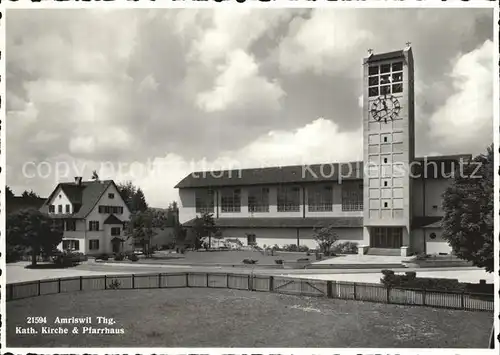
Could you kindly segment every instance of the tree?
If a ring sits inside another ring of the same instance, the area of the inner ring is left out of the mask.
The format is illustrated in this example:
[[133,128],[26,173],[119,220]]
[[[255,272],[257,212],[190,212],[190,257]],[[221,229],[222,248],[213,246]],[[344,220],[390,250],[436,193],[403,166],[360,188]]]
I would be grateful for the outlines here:
[[14,194],[13,192],[9,186],[6,186],[5,191],[6,199],[10,199],[16,196]]
[[170,203],[167,209],[168,226],[172,226],[174,227],[179,224],[179,218],[178,220],[179,211],[178,206],[176,201],[172,201],[174,202]]
[[314,231],[313,239],[317,242],[320,249],[325,255],[329,255],[332,246],[338,241],[339,237],[335,231],[335,227],[331,226],[320,228],[315,228]]
[[144,194],[141,188],[136,187],[131,181],[126,181],[128,182],[118,184],[117,186],[120,194],[123,199],[132,213],[139,212],[143,212],[148,209],[148,205]]
[[133,185],[131,181],[126,181],[128,182],[118,184],[117,187],[120,194],[122,198],[132,212],[132,200],[133,197],[136,193],[137,188]]
[[195,249],[198,249],[202,243],[202,239],[208,237],[209,239],[208,248],[211,248],[211,241],[212,235],[216,230],[215,221],[212,213],[205,213],[201,215],[201,217],[197,216],[193,224],[193,231],[195,235]]
[[442,221],[443,232],[442,236],[450,245],[456,256],[462,259],[470,261],[476,266],[485,268],[488,273],[494,270],[493,230],[494,223],[493,212],[494,208],[493,191],[493,177],[494,171],[493,144],[487,150],[486,154],[481,154],[475,157],[471,162],[455,172],[451,185],[444,192],[442,205],[445,215]]
[[21,197],[29,199],[40,199],[40,196],[32,190],[29,191],[29,193],[26,189],[22,194]]
[[126,224],[125,233],[128,238],[132,238],[135,244],[141,245],[144,255],[149,256],[152,254],[151,245],[152,238],[157,234],[157,230],[165,228],[167,219],[164,212],[160,210],[148,209],[145,211],[138,211],[130,215],[130,221]]
[[42,252],[49,254],[53,251],[56,246],[62,241],[63,235],[63,231],[59,224],[55,224],[51,218],[35,209],[26,209],[8,215],[6,224],[7,234],[6,243],[12,248],[16,246],[23,246],[31,249],[32,261],[32,265],[36,265],[36,258]]
[[138,212],[143,212],[147,210],[148,209],[148,205],[147,203],[143,192],[142,189],[138,188],[136,192],[132,197],[131,204],[131,210],[135,212],[140,211]]

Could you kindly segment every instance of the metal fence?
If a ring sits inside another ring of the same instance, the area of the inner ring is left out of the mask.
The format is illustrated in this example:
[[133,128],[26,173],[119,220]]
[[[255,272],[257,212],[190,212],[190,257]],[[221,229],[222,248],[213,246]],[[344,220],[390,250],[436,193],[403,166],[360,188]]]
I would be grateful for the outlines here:
[[433,290],[388,288],[380,284],[375,284],[304,279],[250,274],[206,273],[191,272],[187,273],[173,273],[118,275],[87,276],[52,279],[6,284],[6,300],[9,301],[44,295],[79,291],[121,289],[180,288],[190,287],[235,289],[240,290],[271,292],[282,294],[324,297],[336,299],[365,301],[390,304],[421,306],[478,311],[494,311],[494,295],[473,293]]

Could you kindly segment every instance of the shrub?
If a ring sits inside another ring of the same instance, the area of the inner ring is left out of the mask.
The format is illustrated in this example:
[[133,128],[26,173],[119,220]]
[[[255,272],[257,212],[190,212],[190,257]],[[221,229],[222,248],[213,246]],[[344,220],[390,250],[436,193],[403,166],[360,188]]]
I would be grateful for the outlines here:
[[134,262],[139,260],[138,256],[136,254],[132,254],[128,256],[128,259]]
[[281,251],[281,248],[276,244],[270,248],[274,251]]
[[247,259],[249,258],[245,259],[242,262],[245,264],[256,264],[257,262],[257,260],[251,259]]
[[284,261],[281,259],[276,259],[275,262],[277,264],[283,264]]
[[385,276],[388,275],[393,275],[396,273],[392,270],[388,269],[385,269],[380,272]]
[[416,272],[412,271],[407,272],[405,273],[409,281],[410,280],[414,280],[416,277]]
[[298,250],[298,248],[296,244],[288,244],[283,246],[283,251],[290,252],[297,252]]
[[403,275],[396,274],[391,270],[382,270],[383,277],[381,279],[381,283],[388,287],[393,287],[410,288],[432,290],[442,290],[465,291],[467,284],[458,282],[458,280],[452,279],[426,278],[416,278],[416,272],[407,272]]
[[104,254],[97,255],[95,258],[95,260],[100,260],[107,261],[109,258],[108,254],[102,253]]
[[307,252],[309,251],[309,247],[308,247],[304,245],[300,245],[298,248],[298,251],[301,252]]
[[301,258],[297,259],[297,262],[308,262],[309,260],[309,258]]
[[121,284],[121,282],[116,279],[114,279],[108,286],[109,289],[116,289],[120,288]]
[[123,253],[118,253],[114,255],[114,260],[117,261],[123,261],[125,256],[124,255]]

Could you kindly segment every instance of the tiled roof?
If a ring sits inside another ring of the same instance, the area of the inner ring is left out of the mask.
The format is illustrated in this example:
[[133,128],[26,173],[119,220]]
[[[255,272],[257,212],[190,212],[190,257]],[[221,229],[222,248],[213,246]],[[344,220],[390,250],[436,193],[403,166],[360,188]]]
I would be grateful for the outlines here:
[[117,224],[121,225],[124,223],[113,214],[110,214],[103,223],[104,224],[112,224],[116,225]]
[[412,227],[413,229],[420,228],[440,228],[442,217],[440,216],[420,216],[418,217],[414,217],[412,220]]
[[395,51],[384,53],[378,54],[374,54],[369,57],[367,61],[370,62],[382,61],[400,58],[404,58],[404,51],[402,50],[397,50],[399,51]]
[[[90,181],[82,182],[80,186],[73,183],[61,183],[57,186],[44,204],[40,209],[43,213],[48,213],[49,206],[48,204],[52,199],[54,195],[60,187],[73,204],[80,207],[75,213],[66,216],[73,218],[85,218],[92,210],[108,187],[115,182],[111,180],[105,180],[101,181]],[[57,218],[64,218],[57,215],[53,216]]]
[[[331,163],[307,165],[247,169],[206,172],[197,172],[189,174],[174,187],[179,188],[215,187],[232,186],[239,186],[299,183],[320,182],[333,181],[340,182],[344,180],[363,180],[363,162],[358,161],[349,163]],[[469,154],[463,154],[463,155],[439,156],[416,158],[417,164],[415,173],[420,173],[416,176],[424,177],[423,170],[427,165],[425,177],[429,178],[439,178],[450,172],[453,166],[452,161],[455,165],[462,160],[467,161],[473,157]],[[439,164],[430,164],[434,162]]]
[[[275,218],[269,217],[250,217],[246,218],[242,217],[240,218],[223,218],[215,219],[215,224],[217,227],[232,228],[308,228],[332,226],[340,228],[344,228],[363,227],[363,217],[330,217],[320,218],[312,217],[308,218],[294,217],[279,217]],[[186,227],[192,227],[195,219],[192,219],[182,225]]]

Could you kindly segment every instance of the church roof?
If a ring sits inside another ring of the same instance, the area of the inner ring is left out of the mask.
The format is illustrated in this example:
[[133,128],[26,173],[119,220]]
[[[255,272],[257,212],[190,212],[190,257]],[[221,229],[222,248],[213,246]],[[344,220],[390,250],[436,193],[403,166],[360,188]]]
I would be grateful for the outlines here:
[[387,53],[375,54],[371,55],[368,59],[368,63],[382,61],[396,59],[400,58],[404,58],[404,51],[402,50],[397,50],[399,51],[385,52]]
[[[334,181],[339,182],[353,180],[363,180],[364,164],[360,161],[347,163],[332,163],[275,167],[259,168],[236,170],[225,170],[209,172],[199,172],[191,173],[179,182],[175,187],[180,188],[215,187],[234,186],[267,185],[301,183],[329,182]],[[457,155],[439,156],[416,158],[414,178],[444,178],[452,172],[457,163],[467,162],[473,157],[469,154]]]

